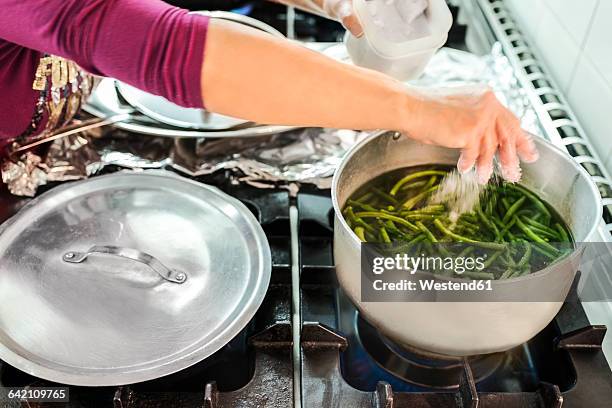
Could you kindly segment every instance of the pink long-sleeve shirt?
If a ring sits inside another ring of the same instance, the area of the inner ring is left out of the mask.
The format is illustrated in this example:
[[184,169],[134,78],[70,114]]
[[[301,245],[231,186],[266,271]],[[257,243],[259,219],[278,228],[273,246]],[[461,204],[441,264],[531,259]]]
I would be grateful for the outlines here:
[[180,105],[190,107],[203,107],[200,82],[208,22],[208,18],[166,4],[159,0],[0,0],[0,141],[19,135],[29,126],[39,93],[31,88],[41,53],[53,54],[73,61],[92,74],[113,77],[149,92],[163,96]]

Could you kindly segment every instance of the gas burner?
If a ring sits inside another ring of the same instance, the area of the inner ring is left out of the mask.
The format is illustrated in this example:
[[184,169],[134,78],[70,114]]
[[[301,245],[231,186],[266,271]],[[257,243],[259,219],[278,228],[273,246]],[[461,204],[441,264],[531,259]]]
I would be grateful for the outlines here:
[[415,385],[439,389],[457,389],[460,385],[460,381],[464,368],[464,363],[469,364],[476,383],[488,378],[504,364],[505,354],[501,353],[474,356],[466,358],[449,356],[429,352],[405,345],[400,346],[383,335],[379,331],[364,320],[358,316],[357,321],[357,335],[364,348],[376,362],[382,368],[389,373]]

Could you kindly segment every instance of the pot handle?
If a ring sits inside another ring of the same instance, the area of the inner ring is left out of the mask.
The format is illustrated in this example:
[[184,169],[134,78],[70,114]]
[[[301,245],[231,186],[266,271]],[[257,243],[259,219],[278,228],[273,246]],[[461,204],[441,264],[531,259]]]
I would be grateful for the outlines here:
[[180,284],[184,283],[188,276],[183,272],[175,270],[169,269],[153,256],[136,249],[114,246],[93,246],[86,252],[68,252],[64,254],[62,258],[65,262],[72,263],[80,263],[85,261],[91,254],[104,254],[113,255],[142,263],[148,266],[160,276],[164,279],[168,281]]

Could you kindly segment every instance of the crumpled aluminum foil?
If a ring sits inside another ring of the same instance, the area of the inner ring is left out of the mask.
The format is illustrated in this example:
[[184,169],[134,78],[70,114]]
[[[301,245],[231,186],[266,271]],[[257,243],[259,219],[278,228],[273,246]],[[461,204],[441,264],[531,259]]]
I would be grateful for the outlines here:
[[229,141],[221,139],[199,142],[192,151],[175,150],[173,158],[173,168],[192,176],[210,174],[223,169],[238,170],[242,175],[237,180],[260,187],[276,185],[280,181],[314,184],[323,189],[331,187],[331,178],[346,151],[359,140],[371,133],[348,130],[305,128],[263,138],[236,139]]
[[[171,168],[190,176],[210,174],[222,170],[231,170],[235,180],[259,187],[284,186],[294,190],[300,183],[311,183],[320,188],[330,188],[333,173],[348,149],[359,140],[371,133],[346,130],[307,128],[270,136],[200,140],[172,139],[132,134],[109,127],[102,132],[75,135],[53,142],[45,161],[30,153],[13,162],[5,162],[2,170],[3,180],[13,194],[30,196],[35,194],[36,187],[50,181],[60,181],[84,178],[96,173],[106,166],[116,166],[133,169],[156,168]],[[513,73],[513,68],[503,53],[500,45],[496,44],[489,55],[479,56],[451,49],[442,49],[433,58],[422,77],[412,83],[419,86],[435,87],[485,83],[492,87],[502,102],[520,118],[524,128],[535,134],[542,135],[536,114],[529,101],[525,90],[521,88]],[[346,59],[346,51],[334,45],[333,58]]]
[[2,182],[6,184],[10,192],[15,195],[30,197],[34,196],[38,187],[47,183],[47,173],[51,170],[42,163],[41,157],[31,152],[26,152],[16,160],[8,160],[2,163]]

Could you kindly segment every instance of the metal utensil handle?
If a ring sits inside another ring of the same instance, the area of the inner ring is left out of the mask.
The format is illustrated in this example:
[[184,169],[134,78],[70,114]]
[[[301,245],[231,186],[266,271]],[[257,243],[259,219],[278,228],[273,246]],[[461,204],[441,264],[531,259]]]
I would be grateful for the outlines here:
[[28,144],[19,146],[9,151],[10,155],[24,151],[45,143],[52,141],[78,133],[109,125],[126,120],[131,117],[132,113],[128,112],[126,113],[122,113],[107,117],[95,118],[81,122],[77,122],[60,129],[57,131],[41,139]]
[[63,261],[71,263],[80,263],[85,261],[91,254],[104,254],[113,255],[143,263],[148,266],[164,279],[168,281],[180,284],[184,283],[188,276],[183,272],[169,269],[153,256],[136,249],[113,246],[93,246],[86,252],[68,252],[63,255]]

